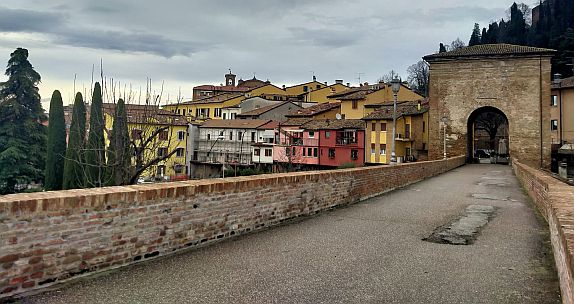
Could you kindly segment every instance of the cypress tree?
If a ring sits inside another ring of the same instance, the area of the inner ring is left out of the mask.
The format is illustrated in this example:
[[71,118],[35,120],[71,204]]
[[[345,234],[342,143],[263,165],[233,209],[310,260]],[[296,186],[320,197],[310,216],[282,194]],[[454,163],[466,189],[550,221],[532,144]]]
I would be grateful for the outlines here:
[[489,43],[489,39],[487,29],[485,28],[482,29],[481,40],[481,44],[487,44]]
[[83,153],[85,148],[86,126],[86,108],[83,99],[82,94],[78,92],[76,95],[74,105],[73,107],[72,120],[69,132],[68,147],[66,151],[66,155],[64,165],[63,189],[70,189],[83,188],[85,184],[85,172],[83,167],[84,161]]
[[108,150],[108,168],[109,172],[107,181],[107,185],[124,185],[129,183],[131,176],[131,145],[128,130],[128,123],[124,99],[119,99],[116,106],[112,131],[110,137],[110,142]]
[[478,23],[475,23],[474,28],[469,41],[469,46],[479,45],[481,42],[481,36],[480,27]]
[[102,187],[105,177],[105,153],[104,130],[104,123],[101,87],[98,81],[96,82],[94,87],[90,112],[88,139],[86,146],[86,150],[85,169],[87,178],[86,183],[86,187]]
[[41,104],[37,86],[41,78],[28,60],[28,50],[19,47],[10,56],[5,74],[8,76],[8,81],[0,83],[0,194],[13,193],[23,188],[33,181],[42,181],[45,166],[46,148],[46,127],[42,125],[46,118]]
[[52,95],[49,112],[47,151],[45,177],[45,181],[44,186],[45,190],[62,190],[64,164],[64,159],[66,151],[66,128],[65,124],[63,104],[61,95],[59,91],[55,90]]

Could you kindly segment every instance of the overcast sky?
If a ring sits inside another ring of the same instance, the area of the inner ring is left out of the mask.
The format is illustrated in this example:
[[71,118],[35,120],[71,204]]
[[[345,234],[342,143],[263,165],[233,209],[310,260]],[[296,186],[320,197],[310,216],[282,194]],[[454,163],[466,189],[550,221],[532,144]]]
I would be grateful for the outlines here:
[[512,4],[513,0],[428,0],[424,1],[348,0],[170,0],[161,1],[141,0],[137,1],[99,0],[1,0],[0,5],[0,65],[5,66],[12,51],[18,47],[28,48],[30,55],[29,59],[42,78],[40,92],[43,98],[49,98],[54,89],[60,89],[67,104],[73,98],[75,73],[77,91],[88,90],[92,75],[92,65],[96,66],[97,78],[101,59],[105,75],[132,86],[134,92],[145,86],[146,78],[152,78],[156,91],[164,81],[164,100],[169,93],[172,100],[180,88],[183,96],[190,99],[192,86],[203,84],[221,84],[229,67],[239,78],[248,79],[254,76],[280,86],[310,81],[314,72],[319,81],[332,83],[337,78],[357,85],[360,72],[362,82],[373,82],[393,68],[406,78],[406,68],[426,55],[437,51],[439,42],[449,43],[458,37],[467,43],[475,21],[484,26],[490,21],[504,17],[506,9]]

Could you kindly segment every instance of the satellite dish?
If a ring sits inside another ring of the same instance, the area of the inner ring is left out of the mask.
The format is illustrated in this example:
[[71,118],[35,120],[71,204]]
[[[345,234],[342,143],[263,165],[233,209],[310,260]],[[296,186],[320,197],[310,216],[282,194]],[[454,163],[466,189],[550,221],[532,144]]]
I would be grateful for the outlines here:
[[336,119],[339,120],[343,119],[342,118],[341,114],[337,113],[336,115]]

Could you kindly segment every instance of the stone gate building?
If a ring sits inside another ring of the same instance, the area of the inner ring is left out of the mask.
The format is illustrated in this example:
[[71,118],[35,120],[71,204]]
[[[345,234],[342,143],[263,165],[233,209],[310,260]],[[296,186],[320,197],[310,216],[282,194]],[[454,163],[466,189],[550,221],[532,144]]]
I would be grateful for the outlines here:
[[467,155],[468,160],[473,157],[471,126],[477,114],[486,109],[503,114],[508,119],[509,154],[513,158],[535,167],[549,167],[551,150],[550,123],[550,106],[551,60],[554,50],[504,44],[493,44],[468,47],[452,51],[425,56],[424,60],[430,64],[430,81],[429,96],[431,109],[429,123],[429,159],[438,159],[443,157],[443,147],[445,138],[443,134],[443,122],[446,122],[446,155]]

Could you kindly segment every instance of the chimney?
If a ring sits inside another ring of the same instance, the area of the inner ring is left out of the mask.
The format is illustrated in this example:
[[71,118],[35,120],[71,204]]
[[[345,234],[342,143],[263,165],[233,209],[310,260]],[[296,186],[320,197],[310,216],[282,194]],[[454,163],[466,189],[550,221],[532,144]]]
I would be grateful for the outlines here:
[[343,84],[343,80],[342,79],[338,79],[334,81],[336,82],[334,83],[339,84]]
[[316,81],[316,77],[317,76],[313,75],[313,81]]
[[560,73],[556,73],[555,72],[554,77],[553,83],[556,85],[560,84],[562,75]]
[[282,88],[284,91],[286,89],[286,85],[283,85]]
[[348,81],[346,85],[348,87],[350,87],[350,83]]
[[325,81],[324,84],[327,85],[329,84]]

